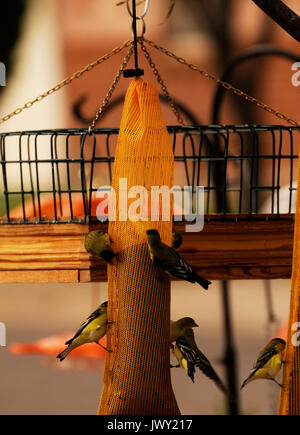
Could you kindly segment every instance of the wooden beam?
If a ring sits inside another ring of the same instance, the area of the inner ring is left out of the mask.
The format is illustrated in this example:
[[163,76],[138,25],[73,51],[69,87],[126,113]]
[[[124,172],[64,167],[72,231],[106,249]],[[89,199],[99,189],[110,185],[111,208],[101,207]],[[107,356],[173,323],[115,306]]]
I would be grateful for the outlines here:
[[77,270],[22,270],[14,271],[10,270],[8,271],[0,271],[0,283],[79,283],[79,274]]
[[[183,244],[179,251],[184,258],[201,274],[205,277],[212,280],[225,279],[266,279],[289,278],[291,273],[293,242],[294,215],[282,215],[280,220],[276,219],[272,215],[239,216],[229,216],[225,222],[220,216],[206,216],[203,232],[196,233],[185,233],[185,223],[181,222],[176,223],[175,227],[183,236]],[[84,248],[84,238],[87,233],[96,228],[107,231],[107,225],[100,224],[94,225],[68,224],[0,225],[0,282],[81,282],[106,281],[106,265],[103,260],[89,255]]]

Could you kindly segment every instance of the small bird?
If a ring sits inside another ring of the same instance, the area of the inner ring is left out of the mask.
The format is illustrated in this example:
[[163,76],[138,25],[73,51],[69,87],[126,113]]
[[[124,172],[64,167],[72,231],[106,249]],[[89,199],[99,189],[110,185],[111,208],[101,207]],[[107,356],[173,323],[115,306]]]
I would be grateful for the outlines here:
[[70,352],[76,348],[86,343],[96,343],[108,351],[110,350],[100,344],[99,341],[106,333],[107,319],[107,307],[108,303],[109,302],[105,301],[93,312],[81,326],[74,336],[64,344],[69,346],[56,357],[63,361]]
[[161,269],[166,273],[171,276],[193,283],[197,282],[199,284],[205,289],[207,290],[211,282],[199,276],[185,260],[172,248],[165,244],[161,242],[160,236],[158,231],[154,229],[146,231],[148,247],[149,247],[150,255],[151,260]]
[[87,252],[93,255],[103,258],[107,263],[111,263],[111,261],[116,255],[110,245],[110,241],[108,233],[102,232],[104,231],[96,230],[89,232],[85,239],[85,248]]
[[194,320],[195,319],[193,319],[189,317],[185,317],[175,321],[170,320],[170,343],[172,343],[177,340],[177,338],[181,336],[185,336],[187,330],[198,326]]
[[245,387],[249,383],[256,379],[269,379],[273,381],[281,387],[283,386],[274,379],[280,370],[283,363],[283,353],[285,349],[286,343],[283,339],[279,338],[275,338],[270,341],[262,350],[259,354],[256,362],[251,373],[242,384],[241,389]]
[[172,231],[172,246],[174,249],[178,249],[182,244],[183,240],[181,235],[174,229]]
[[185,335],[177,338],[176,343],[175,349],[179,349],[174,354],[175,356],[181,354],[181,357],[177,358],[180,366],[184,367],[192,381],[194,382],[194,377],[195,367],[198,367],[200,371],[209,378],[215,382],[215,383],[223,393],[228,394],[228,391],[219,377],[212,366],[210,362],[202,352],[198,348],[194,338],[194,333],[192,329],[188,328]]

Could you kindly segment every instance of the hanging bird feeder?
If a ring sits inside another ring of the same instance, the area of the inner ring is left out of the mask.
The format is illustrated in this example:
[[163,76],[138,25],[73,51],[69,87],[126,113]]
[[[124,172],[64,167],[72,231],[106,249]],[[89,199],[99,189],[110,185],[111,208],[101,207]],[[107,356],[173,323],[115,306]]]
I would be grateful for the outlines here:
[[[145,38],[145,18],[148,2],[142,15],[138,18],[134,0],[131,7],[127,4],[132,20],[133,38],[64,80],[53,88],[0,119],[1,124],[126,49],[127,53],[102,104],[88,128],[13,132],[0,133],[0,186],[3,205],[0,214],[0,282],[75,282],[108,281],[109,291],[108,317],[113,323],[108,327],[107,342],[112,352],[107,353],[104,377],[104,388],[99,407],[100,414],[180,414],[171,386],[169,357],[170,281],[162,276],[150,260],[145,235],[147,229],[157,228],[165,244],[171,244],[172,225],[185,238],[181,251],[194,270],[210,280],[290,278],[292,269],[294,216],[292,212],[293,197],[295,193],[294,176],[298,162],[299,124],[294,120],[155,43]],[[272,114],[289,125],[224,126],[220,125],[186,125],[148,49],[160,52],[243,99]],[[142,205],[151,204],[149,198],[134,206],[133,196],[126,199],[125,214],[133,207],[142,218],[138,221],[125,219],[116,212],[116,219],[107,221],[107,199],[113,188],[116,193],[116,211],[120,209],[120,192],[126,192],[140,185],[149,192],[152,186],[189,186],[191,190],[190,208],[175,201],[174,217],[171,204],[169,221],[162,218],[163,204],[158,206],[158,219],[151,221],[149,214],[141,214]],[[117,264],[106,266],[103,260],[89,255],[84,248],[84,237],[95,228],[108,232],[118,256]],[[98,128],[97,124],[107,109],[113,93],[122,76],[133,78],[127,90],[120,128]],[[152,83],[142,80],[143,71],[138,64],[138,50],[144,55],[179,125],[166,127],[163,122],[157,89]],[[205,216],[203,231],[186,232],[197,196],[199,186],[203,186],[200,209]],[[289,209],[282,214],[278,195],[281,187],[286,184],[281,171],[282,167],[289,170]],[[260,203],[268,192],[272,200],[268,213],[260,213]],[[263,164],[270,167],[269,183],[262,182],[258,174]],[[138,37],[136,27],[137,20],[142,21],[142,33]],[[226,288],[224,294],[227,320],[229,316]],[[120,179],[127,179],[126,189],[120,189]],[[51,182],[45,184],[44,173],[47,169]],[[294,290],[299,277],[293,268]],[[294,293],[294,320],[296,319],[297,301]],[[133,54],[134,68],[126,69]],[[261,152],[261,145],[267,143],[269,151]],[[232,358],[229,338],[227,360]],[[286,352],[292,362],[292,348]],[[296,250],[293,266],[298,267]],[[296,364],[294,374],[300,370]]]

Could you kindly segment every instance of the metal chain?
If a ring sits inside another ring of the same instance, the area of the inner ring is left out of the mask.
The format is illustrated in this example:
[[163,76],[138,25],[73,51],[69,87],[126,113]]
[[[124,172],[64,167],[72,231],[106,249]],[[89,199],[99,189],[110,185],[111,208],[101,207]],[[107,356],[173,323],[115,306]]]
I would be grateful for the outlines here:
[[14,116],[20,113],[25,109],[29,108],[37,102],[42,100],[46,97],[57,91],[63,87],[71,83],[75,79],[79,78],[86,72],[91,70],[98,65],[109,59],[116,54],[122,51],[123,49],[132,45],[132,40],[128,40],[121,45],[112,50],[111,52],[99,58],[95,61],[87,65],[82,69],[76,72],[71,76],[65,79],[49,90],[40,95],[33,100],[28,102],[22,106],[16,109],[11,113],[6,115],[0,119],[0,125]]
[[[228,83],[217,78],[213,75],[188,62],[183,58],[176,55],[170,51],[147,39],[142,36],[138,38],[140,44],[143,52],[150,65],[150,66],[160,85],[163,92],[167,99],[172,110],[177,118],[179,123],[183,125],[183,120],[167,90],[166,86],[161,77],[149,53],[144,45],[145,42],[154,48],[179,62],[185,65],[192,70],[198,72],[204,77],[212,80],[238,96],[272,114],[278,118],[285,121],[294,126],[298,127],[299,123],[264,103]],[[65,79],[49,90],[40,95],[33,100],[26,103],[0,119],[1,124],[30,107],[37,102],[42,100],[63,87],[71,83],[74,79],[78,79],[86,72],[91,70],[98,65],[109,59],[120,52],[125,48],[131,46],[127,54],[124,59],[120,69],[117,74],[112,85],[96,115],[94,120],[90,126],[90,130],[94,128],[97,121],[103,114],[106,108],[114,90],[121,76],[122,71],[126,66],[133,52],[133,41],[129,40],[114,49],[109,53],[99,58],[95,61],[87,65],[82,69],[76,72],[71,76]]]
[[110,88],[100,107],[96,113],[95,117],[91,124],[89,128],[89,134],[95,127],[96,123],[103,115],[111,98],[114,91],[121,77],[121,75],[123,71],[126,67],[133,53],[134,47],[133,48],[133,43],[131,40],[131,45],[126,56],[124,58],[119,70],[118,71]]
[[165,84],[158,71],[156,66],[151,57],[148,51],[143,43],[143,38],[139,38],[139,41],[141,45],[141,48],[147,60],[148,61],[153,73],[155,76],[160,86],[163,93],[167,99],[168,103],[180,124],[183,125],[184,123],[183,119],[178,109],[170,95]]
[[212,80],[226,89],[232,92],[236,95],[240,97],[245,99],[245,100],[254,104],[258,107],[272,114],[278,118],[285,121],[294,126],[299,127],[298,122],[286,116],[280,112],[272,108],[259,100],[236,88],[229,83],[221,80],[217,78],[213,75],[188,62],[183,58],[176,55],[170,51],[158,45],[152,41],[145,38],[140,37],[139,40],[140,43],[146,42],[152,47],[174,59],[180,63],[185,65],[192,70],[200,73],[203,77],[208,78]]

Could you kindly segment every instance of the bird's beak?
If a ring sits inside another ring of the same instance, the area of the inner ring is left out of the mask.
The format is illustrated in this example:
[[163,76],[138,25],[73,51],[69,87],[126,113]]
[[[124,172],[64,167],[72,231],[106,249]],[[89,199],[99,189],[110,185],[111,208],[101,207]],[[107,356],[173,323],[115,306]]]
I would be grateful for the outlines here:
[[199,327],[199,325],[195,323],[195,327]]

